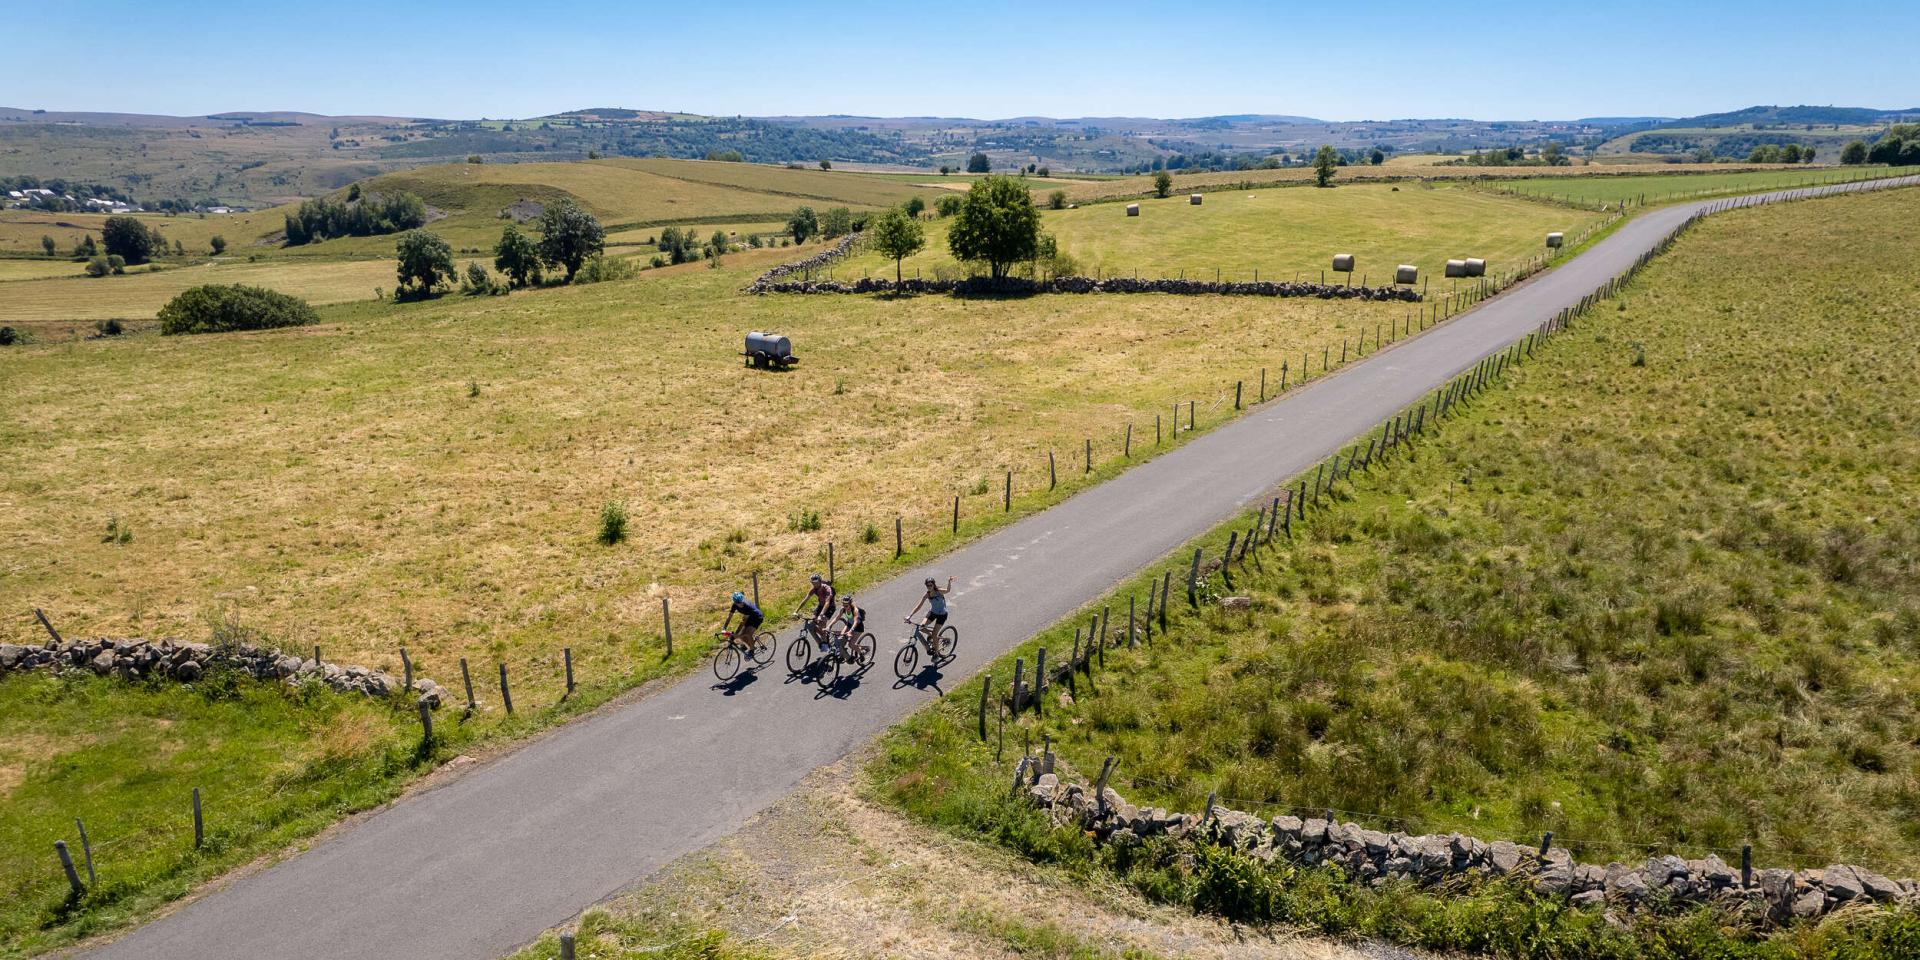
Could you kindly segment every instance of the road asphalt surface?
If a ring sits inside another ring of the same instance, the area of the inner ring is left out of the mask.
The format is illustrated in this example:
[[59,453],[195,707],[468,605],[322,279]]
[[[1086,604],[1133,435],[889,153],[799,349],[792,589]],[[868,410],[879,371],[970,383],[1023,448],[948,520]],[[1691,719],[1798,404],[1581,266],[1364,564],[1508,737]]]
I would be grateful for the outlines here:
[[[273,867],[245,876],[89,954],[102,960],[285,960],[375,956],[425,960],[480,960],[502,956],[683,855],[706,846],[786,793],[811,771],[845,755],[1030,636],[1067,616],[1189,540],[1273,496],[1278,486],[1600,287],[1697,211],[1859,187],[1843,185],[1656,209],[1639,216],[1570,261],[1432,329],[1248,411],[1242,417],[1046,510],[860,594],[880,645],[877,665],[845,695],[821,696],[812,682],[787,682],[783,655],[744,682],[720,689],[705,668],[647,698],[583,718],[435,788],[415,792]],[[890,664],[925,576],[958,577],[950,606],[961,637],[958,657],[926,686],[897,685]]]

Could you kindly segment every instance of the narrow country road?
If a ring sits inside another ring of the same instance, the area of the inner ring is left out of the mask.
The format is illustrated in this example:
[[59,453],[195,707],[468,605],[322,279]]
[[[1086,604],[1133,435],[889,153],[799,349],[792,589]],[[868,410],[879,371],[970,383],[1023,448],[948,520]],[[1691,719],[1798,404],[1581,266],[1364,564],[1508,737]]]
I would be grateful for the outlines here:
[[[948,687],[1192,538],[1271,495],[1274,488],[1623,271],[1697,210],[1864,187],[1838,186],[1660,208],[1637,218],[1571,261],[1425,333],[1261,406],[1180,448],[860,595],[880,639],[880,661],[851,696],[818,698],[812,683],[785,683],[781,659],[731,695],[717,689],[704,670],[643,700],[582,719],[443,786],[411,795],[285,862],[236,882],[89,954],[131,960],[283,960],[381,956],[423,960],[484,960],[502,955],[670,862],[715,840],[784,794],[812,769],[837,759],[940,692],[895,685],[890,665],[900,617],[914,605],[924,576],[958,576],[952,609],[963,640],[958,661],[947,668]],[[1874,185],[1920,185],[1916,176]]]

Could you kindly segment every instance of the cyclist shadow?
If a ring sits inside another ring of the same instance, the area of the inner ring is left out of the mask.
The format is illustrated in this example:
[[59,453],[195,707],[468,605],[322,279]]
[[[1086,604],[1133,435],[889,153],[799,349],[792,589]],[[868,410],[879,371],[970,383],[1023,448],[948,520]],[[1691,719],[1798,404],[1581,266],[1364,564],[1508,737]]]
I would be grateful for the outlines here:
[[920,690],[931,690],[943,696],[945,691],[939,686],[943,676],[941,668],[953,662],[954,658],[951,654],[938,660],[930,662],[912,674],[897,679],[894,685],[894,689],[910,687]]
[[856,672],[839,677],[834,683],[818,689],[815,695],[816,700],[827,698],[846,700],[860,687],[867,672],[873,668],[869,663]]
[[741,670],[732,679],[714,683],[710,689],[720,692],[724,696],[736,696],[759,680],[759,667],[753,667]]

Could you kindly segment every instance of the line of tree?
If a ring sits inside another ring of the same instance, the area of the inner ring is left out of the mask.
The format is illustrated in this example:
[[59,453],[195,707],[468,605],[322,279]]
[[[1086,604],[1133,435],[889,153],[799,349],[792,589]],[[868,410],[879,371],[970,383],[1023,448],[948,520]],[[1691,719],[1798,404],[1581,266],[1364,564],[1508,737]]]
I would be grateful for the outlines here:
[[286,244],[293,246],[346,236],[368,236],[389,234],[422,227],[427,223],[426,205],[418,195],[402,191],[379,195],[371,194],[362,195],[356,184],[345,201],[322,197],[303,202],[295,212],[285,217]]
[[1844,164],[1855,165],[1869,163],[1887,164],[1891,166],[1909,166],[1920,165],[1920,124],[1895,124],[1870,145],[1864,140],[1857,139],[1851,142],[1843,149],[1840,161]]
[[1747,159],[1748,163],[1785,164],[1809,163],[1813,161],[1816,150],[1811,146],[1789,143],[1784,145],[1770,144],[1757,145],[1750,151]]

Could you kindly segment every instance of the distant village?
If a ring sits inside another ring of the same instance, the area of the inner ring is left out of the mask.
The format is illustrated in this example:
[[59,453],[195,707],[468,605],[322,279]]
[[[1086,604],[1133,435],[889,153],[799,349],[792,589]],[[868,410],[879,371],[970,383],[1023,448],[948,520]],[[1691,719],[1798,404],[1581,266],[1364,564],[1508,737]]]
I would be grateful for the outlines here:
[[[11,208],[48,210],[56,212],[120,213],[147,212],[147,208],[125,200],[111,197],[79,196],[43,187],[7,189],[2,207]],[[222,214],[242,212],[241,208],[219,205],[195,208],[195,213]]]

